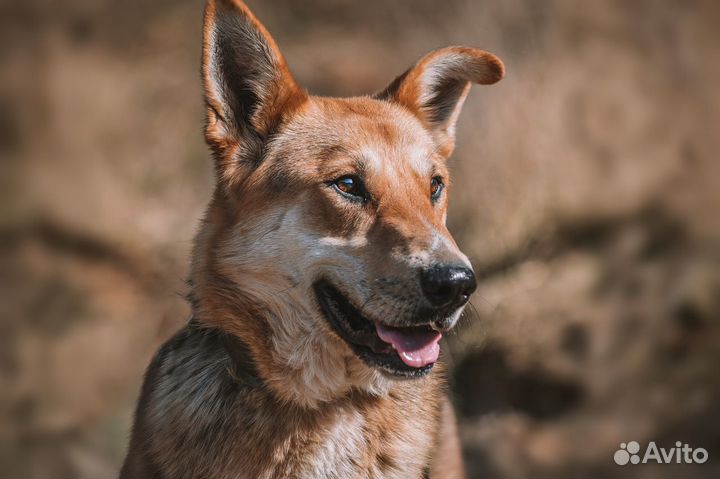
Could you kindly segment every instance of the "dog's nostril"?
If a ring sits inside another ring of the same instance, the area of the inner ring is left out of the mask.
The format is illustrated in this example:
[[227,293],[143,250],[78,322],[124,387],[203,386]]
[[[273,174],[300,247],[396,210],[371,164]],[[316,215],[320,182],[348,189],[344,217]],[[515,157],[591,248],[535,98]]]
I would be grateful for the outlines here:
[[472,270],[464,266],[448,265],[436,265],[422,271],[421,278],[421,283],[424,294],[428,301],[438,307],[454,305],[460,306],[466,302],[476,287],[476,281]]

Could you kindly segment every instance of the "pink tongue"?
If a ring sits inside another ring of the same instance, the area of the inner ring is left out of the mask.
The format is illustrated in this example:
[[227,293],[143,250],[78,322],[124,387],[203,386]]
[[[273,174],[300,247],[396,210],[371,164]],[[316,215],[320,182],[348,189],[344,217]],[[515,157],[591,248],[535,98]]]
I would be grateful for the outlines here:
[[385,342],[391,344],[405,364],[412,367],[420,368],[437,361],[439,354],[440,348],[438,343],[441,338],[441,334],[437,331],[403,328],[405,329],[394,328],[376,323],[376,329],[379,337]]

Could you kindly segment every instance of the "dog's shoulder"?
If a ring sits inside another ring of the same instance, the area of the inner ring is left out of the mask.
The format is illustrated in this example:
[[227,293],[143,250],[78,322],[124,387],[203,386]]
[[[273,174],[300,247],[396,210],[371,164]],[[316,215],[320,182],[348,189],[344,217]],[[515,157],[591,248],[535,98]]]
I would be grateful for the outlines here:
[[[241,344],[221,331],[200,326],[193,320],[161,346],[148,367],[138,403],[128,459],[132,458],[135,464],[125,463],[121,477],[159,477],[151,471],[161,470],[173,477],[200,477],[218,468],[220,463],[226,461],[223,452],[230,454],[228,438],[234,437],[241,443],[248,438],[243,433],[256,418],[260,411],[268,408],[269,396],[258,377],[248,354]],[[141,470],[138,474],[125,473],[129,470]]]

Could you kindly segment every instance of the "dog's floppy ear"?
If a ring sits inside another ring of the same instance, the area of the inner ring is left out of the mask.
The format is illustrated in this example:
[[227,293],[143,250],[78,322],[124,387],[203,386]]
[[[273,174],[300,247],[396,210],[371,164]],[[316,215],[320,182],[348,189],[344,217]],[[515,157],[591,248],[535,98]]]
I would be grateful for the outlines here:
[[447,158],[454,148],[455,124],[471,83],[492,84],[500,80],[504,74],[503,62],[493,54],[474,48],[456,46],[435,50],[426,55],[402,75],[395,79],[377,98],[399,103],[415,114],[432,133],[441,154]]
[[215,155],[217,172],[221,180],[237,181],[242,175],[242,171],[250,167],[262,157],[265,142],[281,123],[285,116],[300,105],[307,96],[296,84],[277,45],[264,27],[240,0],[209,0],[205,10],[203,38],[202,73],[207,113],[205,136]]

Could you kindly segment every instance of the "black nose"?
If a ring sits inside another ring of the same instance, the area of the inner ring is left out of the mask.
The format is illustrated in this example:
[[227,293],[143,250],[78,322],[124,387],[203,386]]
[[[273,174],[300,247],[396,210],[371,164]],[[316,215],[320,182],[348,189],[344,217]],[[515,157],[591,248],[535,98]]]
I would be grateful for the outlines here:
[[465,303],[476,288],[476,280],[473,271],[465,266],[451,265],[436,265],[422,271],[421,276],[421,284],[424,294],[430,303],[437,307],[459,306]]

